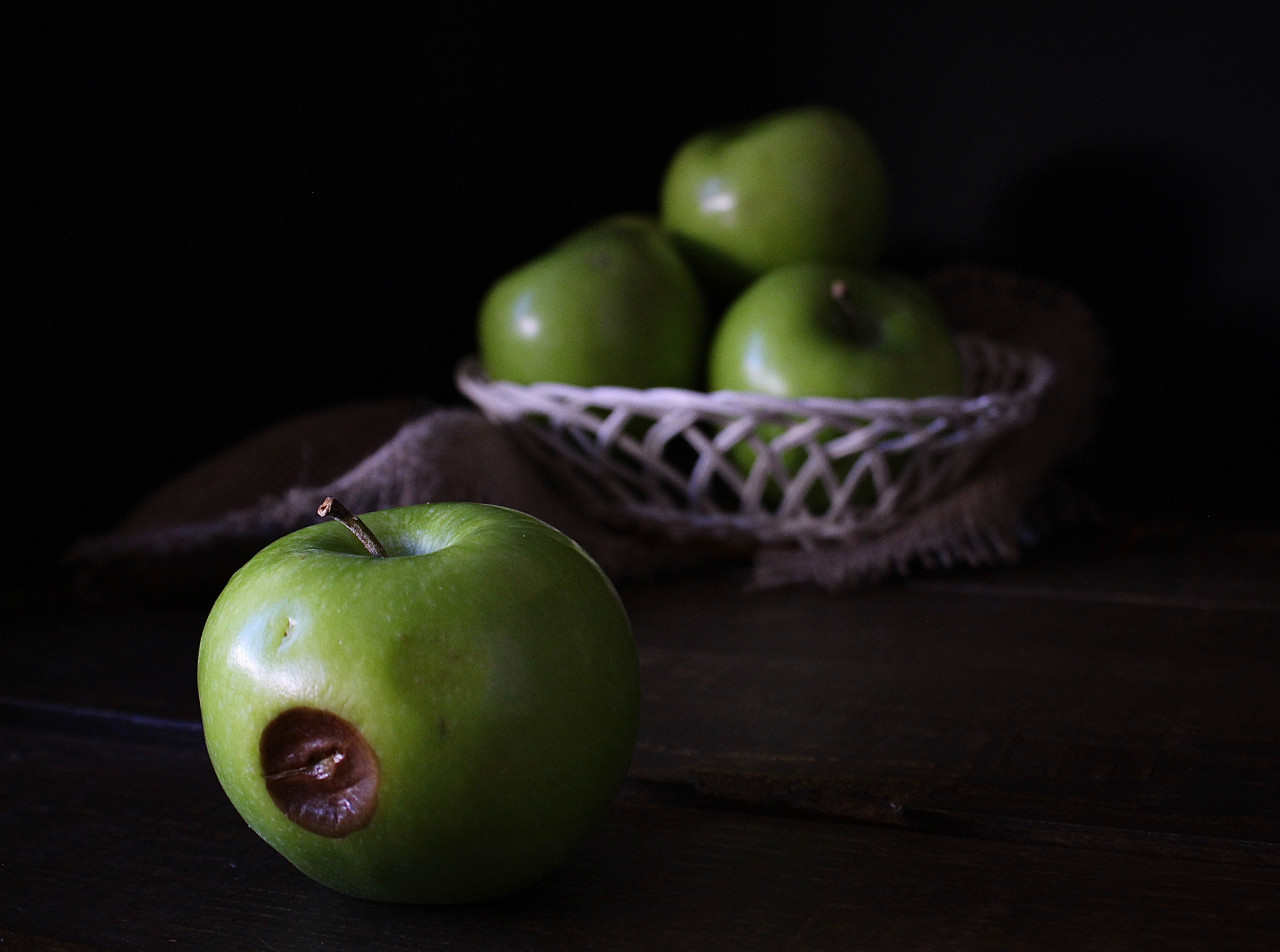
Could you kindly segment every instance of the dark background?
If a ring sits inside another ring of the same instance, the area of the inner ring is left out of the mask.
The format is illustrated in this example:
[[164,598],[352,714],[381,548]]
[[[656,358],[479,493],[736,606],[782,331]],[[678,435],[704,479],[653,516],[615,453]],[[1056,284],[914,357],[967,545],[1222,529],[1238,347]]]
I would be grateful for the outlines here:
[[9,35],[15,106],[5,151],[16,156],[6,269],[9,558],[30,568],[52,565],[75,537],[106,531],[157,485],[247,435],[296,414],[353,400],[410,394],[453,403],[452,367],[472,347],[475,307],[489,281],[592,219],[620,210],[653,210],[665,161],[685,137],[704,128],[815,100],[849,109],[880,141],[895,189],[889,263],[916,272],[965,260],[1007,267],[1062,284],[1093,305],[1114,352],[1114,387],[1083,479],[1107,504],[1165,506],[1202,519],[1269,502],[1280,312],[1277,110],[1280,72],[1264,3],[959,3],[907,2],[786,5],[711,13],[694,3],[663,10],[417,4],[58,5]]

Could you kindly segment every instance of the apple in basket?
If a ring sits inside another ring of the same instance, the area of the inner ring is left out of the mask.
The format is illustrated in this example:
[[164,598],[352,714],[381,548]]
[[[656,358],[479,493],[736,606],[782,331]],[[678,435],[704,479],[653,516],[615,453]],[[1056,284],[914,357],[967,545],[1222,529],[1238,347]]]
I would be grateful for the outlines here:
[[692,389],[702,386],[709,321],[702,292],[684,259],[654,218],[636,213],[609,217],[582,229],[551,249],[498,279],[485,294],[478,312],[477,333],[480,361],[489,378],[523,384],[550,381],[586,387],[604,385],[638,388],[673,387]]
[[575,542],[535,518],[509,509],[472,503],[424,504],[355,516],[326,499],[336,519],[292,532],[265,547],[232,577],[210,611],[198,650],[198,689],[206,743],[218,781],[250,827],[312,879],[343,893],[382,901],[444,903],[484,899],[528,886],[559,866],[618,794],[635,748],[639,703],[639,664],[628,618],[611,582]]
[[756,277],[782,266],[803,261],[824,261],[865,268],[875,262],[882,250],[887,222],[888,190],[883,162],[871,137],[861,125],[840,110],[815,106],[780,111],[745,123],[701,132],[679,147],[666,170],[661,187],[659,216],[697,272],[715,293],[731,296]]
[[[711,343],[708,374],[710,389],[759,393],[781,398],[824,397],[852,400],[963,395],[964,370],[956,345],[936,300],[924,286],[903,276],[863,271],[831,264],[803,263],[777,269],[756,280],[728,308]],[[787,474],[794,477],[806,457],[803,447],[785,448],[779,458]],[[745,470],[750,470],[758,454],[747,442],[734,447],[734,460]],[[822,508],[832,500],[820,482],[804,499],[808,508]],[[870,477],[860,479],[851,499],[865,503],[875,500]],[[782,424],[761,426],[758,436],[767,442],[783,432]],[[836,462],[837,477],[844,479],[857,455],[853,453]],[[820,431],[814,441],[828,442],[835,434]]]

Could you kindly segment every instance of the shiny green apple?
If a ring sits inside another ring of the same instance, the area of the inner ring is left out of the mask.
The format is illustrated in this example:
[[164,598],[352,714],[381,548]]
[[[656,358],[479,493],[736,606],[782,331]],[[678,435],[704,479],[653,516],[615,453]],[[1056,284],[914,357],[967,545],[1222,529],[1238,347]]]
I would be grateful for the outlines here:
[[635,748],[639,702],[637,653],[626,613],[611,583],[583,550],[560,532],[527,515],[491,505],[442,503],[385,510],[356,519],[386,554],[374,554],[345,526],[331,521],[296,531],[267,546],[232,577],[208,616],[199,647],[198,688],[207,748],[218,779],[237,810],[262,838],[317,882],[353,896],[395,902],[453,903],[502,895],[536,882],[561,864],[616,797]]
[[820,261],[867,268],[876,262],[884,244],[888,210],[888,188],[884,165],[875,142],[865,128],[845,113],[826,106],[787,109],[741,124],[712,129],[690,138],[675,151],[661,185],[660,218],[708,286],[722,293],[735,293],[755,278],[783,266],[804,261]]
[[[823,397],[852,400],[962,395],[965,373],[953,338],[935,297],[921,284],[901,275],[857,270],[829,264],[803,263],[778,269],[757,280],[734,301],[724,316],[710,347],[708,378],[711,389],[755,392],[782,398]],[[739,445],[736,459],[747,470],[756,456],[747,444]],[[802,456],[794,450],[783,455],[787,471],[794,475]],[[815,492],[807,500],[811,507],[823,507],[829,500],[825,493]],[[780,426],[761,427],[760,435],[767,440],[779,435]],[[841,472],[848,473],[853,457],[841,461]],[[865,488],[855,501],[870,501]]]
[[612,385],[638,388],[663,387],[695,388],[701,385],[709,320],[701,290],[687,264],[653,217],[636,214],[610,217],[587,227],[541,255],[499,278],[486,293],[479,310],[477,332],[480,360],[489,377],[524,384],[549,381],[585,386]]

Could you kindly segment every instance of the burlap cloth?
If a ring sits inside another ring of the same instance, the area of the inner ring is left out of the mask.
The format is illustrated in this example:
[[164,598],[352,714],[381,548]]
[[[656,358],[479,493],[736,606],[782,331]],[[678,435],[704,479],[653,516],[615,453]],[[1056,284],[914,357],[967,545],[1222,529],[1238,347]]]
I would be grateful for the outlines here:
[[866,586],[900,574],[956,565],[982,566],[1017,560],[1039,525],[1068,513],[1054,491],[1062,465],[1085,448],[1092,434],[1102,378],[1103,348],[1090,311],[1069,293],[1017,275],[973,267],[955,267],[930,278],[955,330],[982,334],[1043,354],[1055,364],[1056,376],[1032,423],[1003,440],[954,493],[918,511],[891,531],[811,548],[781,544],[734,551],[711,544],[685,545],[614,529],[588,516],[544,480],[504,431],[470,407],[424,407],[410,399],[347,406],[294,419],[250,438],[161,488],[109,535],[80,541],[68,555],[85,591],[94,594],[178,596],[214,593],[255,550],[285,532],[317,521],[316,506],[330,494],[358,512],[431,501],[476,501],[504,505],[536,515],[577,540],[614,579],[636,578],[730,559],[748,562],[752,584],[764,587],[805,583],[838,590]]

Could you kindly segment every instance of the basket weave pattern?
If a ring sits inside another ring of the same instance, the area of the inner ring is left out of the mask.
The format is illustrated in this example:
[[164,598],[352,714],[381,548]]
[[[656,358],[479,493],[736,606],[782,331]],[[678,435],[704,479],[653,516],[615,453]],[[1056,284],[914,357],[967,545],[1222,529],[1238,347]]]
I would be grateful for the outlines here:
[[974,334],[955,337],[966,369],[968,396],[899,400],[782,399],[750,393],[574,386],[552,383],[522,385],[487,379],[475,357],[463,361],[457,371],[457,386],[491,420],[509,428],[522,446],[581,508],[608,523],[625,528],[657,532],[669,538],[812,543],[847,539],[888,529],[957,485],[1003,435],[1030,422],[1054,375],[1050,361]]

